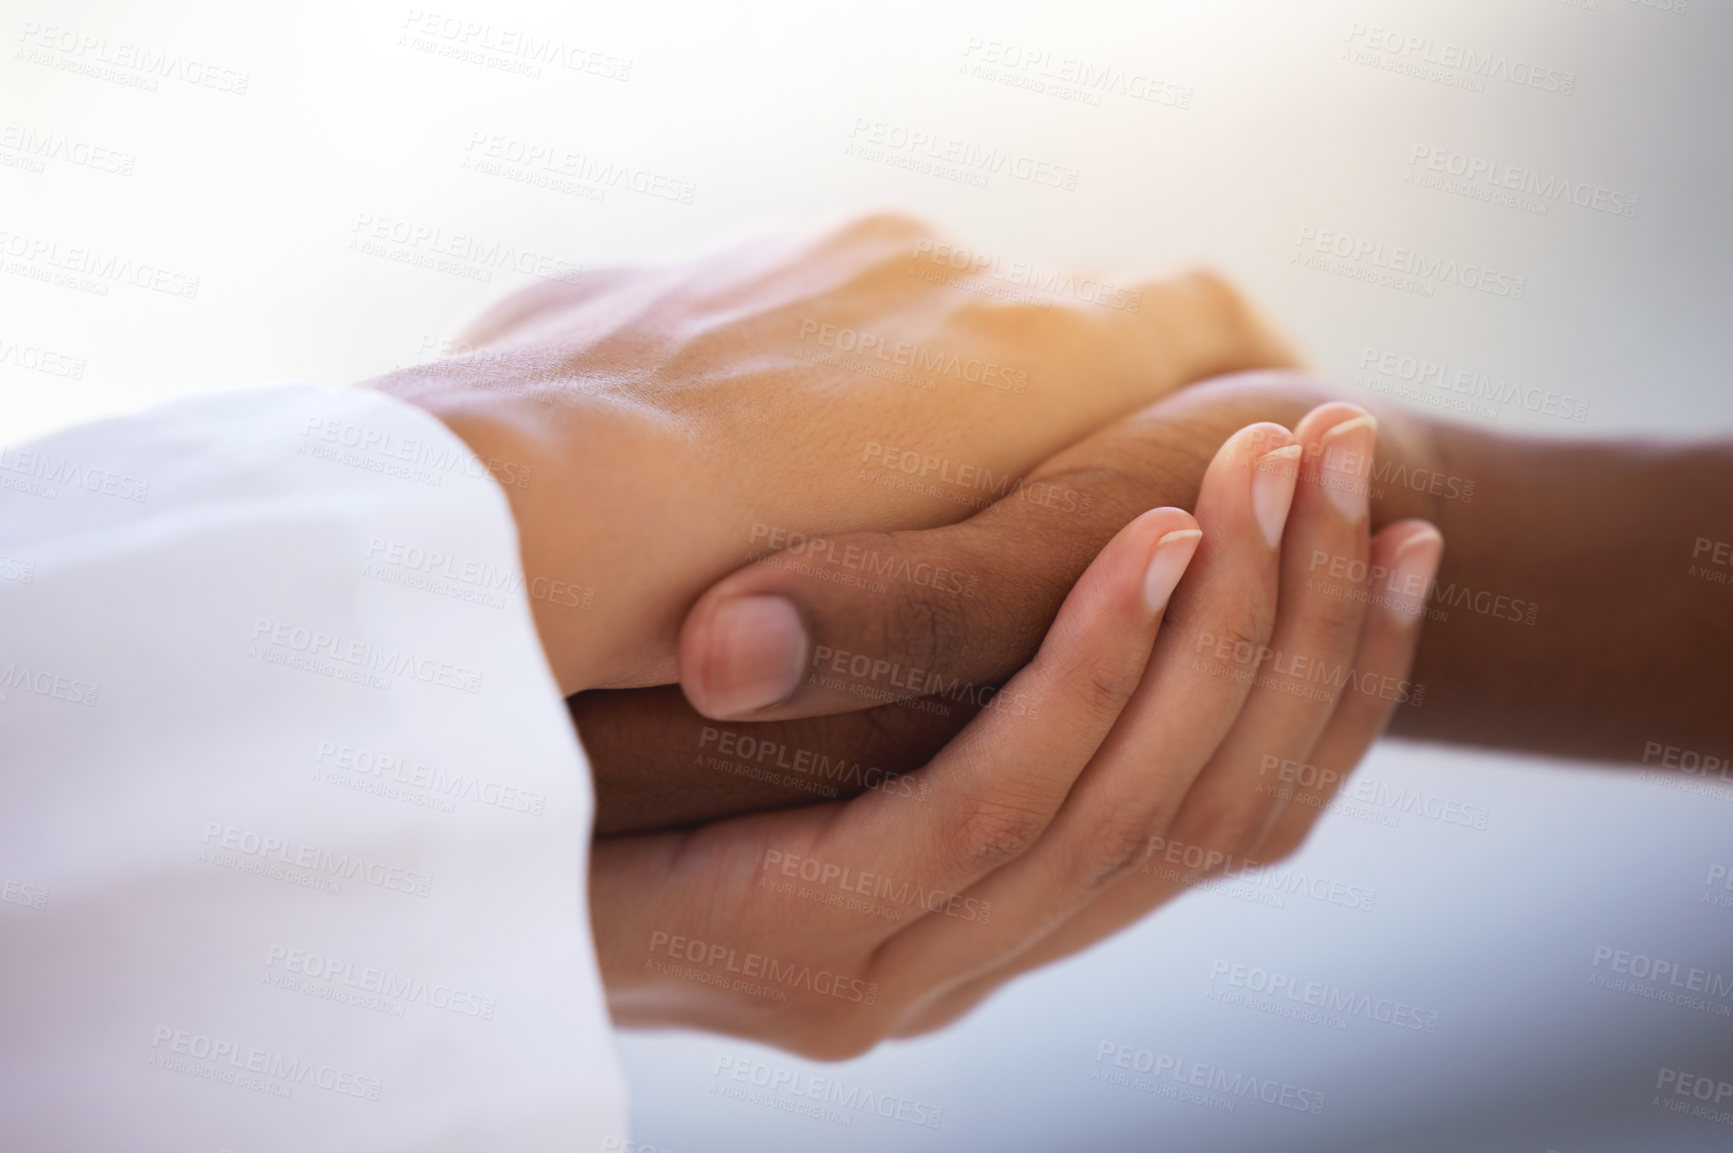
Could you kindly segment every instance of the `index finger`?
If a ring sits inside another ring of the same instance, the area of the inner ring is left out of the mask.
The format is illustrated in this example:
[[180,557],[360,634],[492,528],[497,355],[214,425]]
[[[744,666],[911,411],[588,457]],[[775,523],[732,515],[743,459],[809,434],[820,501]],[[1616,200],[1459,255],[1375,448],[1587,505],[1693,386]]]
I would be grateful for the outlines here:
[[912,827],[907,807],[878,793],[861,796],[842,809],[830,833],[839,843],[899,846],[910,874],[930,878],[932,887],[957,893],[1028,849],[1040,838],[1140,684],[1168,599],[1202,537],[1194,519],[1182,510],[1161,507],[1136,518],[1105,547],[1073,589],[1035,659],[1005,686],[1011,707],[984,709],[921,774],[932,781],[932,797]]

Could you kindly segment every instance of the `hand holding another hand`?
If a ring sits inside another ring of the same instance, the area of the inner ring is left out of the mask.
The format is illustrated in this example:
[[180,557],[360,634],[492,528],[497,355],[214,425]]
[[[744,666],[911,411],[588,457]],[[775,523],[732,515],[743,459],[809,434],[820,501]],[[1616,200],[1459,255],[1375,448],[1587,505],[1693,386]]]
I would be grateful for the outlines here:
[[[1388,719],[1396,696],[1365,685],[1399,684],[1414,650],[1413,600],[1373,586],[1381,573],[1423,587],[1438,559],[1439,536],[1425,525],[1394,524],[1370,544],[1366,482],[1375,422],[1352,406],[1325,405],[1303,419],[1309,392],[1291,379],[1220,384],[1173,396],[1179,387],[1222,372],[1291,364],[1285,348],[1219,280],[1196,276],[1142,288],[1140,314],[996,301],[965,267],[921,268],[927,234],[899,220],[872,219],[805,246],[760,245],[673,272],[613,271],[520,294],[475,327],[475,352],[377,382],[437,414],[483,457],[522,465],[529,482],[508,487],[542,643],[565,691],[682,681],[701,713],[790,733],[810,748],[832,733],[847,755],[875,742],[909,774],[851,799],[597,841],[592,858],[592,917],[617,1021],[687,1025],[752,1036],[810,1053],[836,1056],[945,1022],[1024,968],[1088,945],[1203,877],[1298,843],[1320,806],[1264,777],[1270,763],[1330,762],[1344,775]],[[721,730],[665,689],[583,695],[574,708],[597,771],[601,828],[649,828],[789,802],[749,780],[698,771],[686,810],[668,804],[669,773],[636,775],[662,794],[660,818],[618,804],[620,749],[639,764],[681,726]],[[1201,867],[1182,876],[1139,868],[1153,845],[1195,847]],[[534,594],[552,580],[595,590],[593,615]],[[968,689],[955,711],[919,708],[934,682]],[[1342,559],[1352,577],[1327,584],[1307,579],[1316,554]],[[847,578],[864,556],[893,583]],[[822,540],[822,558],[784,546]]]
[[[1289,430],[1261,423],[1231,436],[1203,477],[1195,517],[1167,507],[1137,515],[1101,549],[1068,594],[1034,657],[994,699],[1022,699],[1026,708],[985,707],[914,779],[920,798],[875,788],[851,800],[722,820],[695,829],[602,839],[593,853],[591,907],[612,1008],[619,1024],[676,1024],[749,1036],[817,1056],[840,1057],[943,1024],[1022,970],[1089,945],[1210,873],[1291,852],[1320,812],[1316,786],[1274,787],[1268,764],[1304,763],[1345,775],[1385,725],[1397,699],[1377,686],[1401,682],[1413,654],[1420,597],[1402,593],[1429,580],[1443,543],[1430,525],[1402,521],[1371,537],[1364,493],[1343,463],[1372,451],[1373,421],[1349,405],[1327,405]],[[1155,844],[1195,847],[1201,867],[1177,882],[1164,871],[1143,869]],[[1316,549],[1358,561],[1355,580],[1309,582],[1307,560]],[[1373,588],[1372,571],[1398,575],[1391,591]]]
[[[676,681],[675,640],[685,611],[704,588],[739,566],[774,534],[821,535],[949,524],[987,501],[875,467],[888,454],[942,462],[951,474],[1010,479],[1105,423],[1199,379],[1229,371],[1292,364],[1286,348],[1222,280],[1200,273],[1138,286],[1136,311],[1093,303],[1012,303],[971,263],[942,260],[929,232],[899,217],[870,217],[811,241],[766,241],[673,269],[609,269],[527,290],[495,307],[463,338],[466,354],[382,377],[372,385],[427,408],[486,460],[504,462],[517,482],[507,484],[538,629],[563,692]],[[584,597],[537,595],[555,588],[586,590]]]
[[[1143,510],[1164,504],[1193,509],[1210,459],[1234,432],[1258,420],[1294,427],[1326,394],[1300,377],[1269,373],[1225,378],[1192,386],[1107,426],[1034,467],[1015,490],[967,521],[920,531],[867,532],[787,542],[787,549],[731,574],[697,600],[682,634],[685,697],[676,687],[580,694],[571,708],[596,773],[598,834],[652,830],[779,806],[850,796],[869,786],[907,793],[915,784],[901,776],[923,765],[988,702],[1014,710],[1023,703],[999,690],[1031,658],[1077,579],[1108,540]],[[1336,456],[1334,486],[1369,495],[1374,528],[1405,518],[1439,519],[1435,504],[1405,485],[1371,483],[1371,459]],[[719,605],[736,598],[783,600],[804,631],[794,658],[776,651],[763,631],[715,629]],[[1386,471],[1436,472],[1426,427],[1393,415],[1379,424],[1375,457]],[[1333,581],[1352,564],[1348,553],[1306,557],[1306,580]],[[1392,574],[1351,573],[1384,594]],[[1321,444],[1304,463],[1306,476],[1316,478],[1324,461]],[[930,574],[949,573],[966,582],[960,590]],[[751,709],[741,692],[765,693]]]

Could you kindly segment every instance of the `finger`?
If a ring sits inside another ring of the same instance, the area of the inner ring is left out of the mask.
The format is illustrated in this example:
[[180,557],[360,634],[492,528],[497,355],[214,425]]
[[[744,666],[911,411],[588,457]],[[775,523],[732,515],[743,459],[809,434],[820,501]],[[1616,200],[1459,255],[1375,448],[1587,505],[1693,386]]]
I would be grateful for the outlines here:
[[599,835],[668,827],[779,806],[850,797],[868,787],[861,779],[883,780],[922,766],[979,710],[974,695],[954,692],[868,710],[795,720],[726,725],[700,715],[673,689],[590,692],[575,698],[570,709],[590,757],[597,788],[596,830]]
[[[768,721],[759,726],[721,725],[694,710],[678,692],[658,689],[584,694],[573,700],[572,713],[589,752],[597,786],[597,832],[603,834],[676,826],[766,808],[851,797],[863,789],[863,777],[886,778],[921,767],[976,711],[987,690],[968,691],[968,679],[939,675],[943,691],[927,697],[806,720]],[[1126,461],[1126,468],[1107,470],[1106,485],[1130,482],[1142,458],[1165,463],[1176,475],[1191,466],[1183,461],[1192,449],[1171,450],[1156,439],[1175,425],[1162,423],[1146,428],[1131,424],[1087,448],[1090,455]],[[1001,611],[968,617],[949,630],[983,637],[988,645],[1019,617],[1037,611],[1026,598],[983,591],[976,599]],[[1070,514],[1062,514],[1028,534],[1038,540],[1061,543],[1033,552],[1023,547],[1014,560],[1025,569],[1055,563],[1063,547],[1080,548],[1090,540]],[[849,623],[859,610],[872,611],[883,602],[814,578],[806,583],[813,598],[806,615]],[[918,557],[941,557],[962,534],[954,528],[896,536],[920,547],[912,567],[926,574],[954,571],[955,563]],[[944,606],[955,597],[935,596],[937,607],[916,613],[913,603],[902,606],[908,644],[925,630],[945,630]],[[1041,518],[1046,504],[1008,501],[996,531],[1008,540]],[[846,674],[835,659],[811,674],[830,681]],[[1017,576],[1010,560],[987,564],[992,575]],[[785,568],[767,568],[759,575],[798,584]],[[1289,529],[1289,549],[1308,496],[1302,486],[1296,524]],[[806,556],[843,555],[843,550],[801,549]],[[918,598],[933,582],[898,591]],[[828,646],[832,653],[850,651],[851,643]],[[1066,531],[1079,532],[1077,540],[1065,545]],[[901,662],[913,669],[924,665],[913,659]],[[836,763],[846,763],[851,771],[834,771]],[[1163,487],[1151,476],[1147,488]],[[1009,579],[992,587],[1011,588]],[[1063,571],[1054,580],[1073,579]]]
[[[1292,796],[1261,844],[1237,863],[1248,869],[1279,860],[1295,851],[1315,824],[1332,794],[1385,728],[1395,708],[1414,689],[1403,680],[1412,664],[1426,595],[1441,554],[1442,538],[1430,524],[1411,520],[1389,526],[1373,539],[1370,552],[1370,601],[1353,660],[1355,687],[1345,692],[1303,768],[1292,771]],[[1088,948],[1133,923],[1209,874],[1185,845],[1163,845],[1141,870],[1128,875],[1012,963],[953,988],[904,1025],[903,1036],[937,1029],[972,1009],[1008,979]]]
[[1262,859],[1273,860],[1292,854],[1304,840],[1329,801],[1387,726],[1398,705],[1417,701],[1415,687],[1406,680],[1418,642],[1427,597],[1442,554],[1443,538],[1436,528],[1424,521],[1410,520],[1391,525],[1379,534],[1371,554],[1370,606],[1354,660],[1355,675],[1304,765],[1294,772],[1294,793],[1256,852]]
[[1205,469],[1226,438],[1271,412],[1285,413],[1282,423],[1297,421],[1311,405],[1305,388],[1268,379],[1202,402],[1183,394],[1121,421],[1059,454],[1025,478],[999,477],[882,447],[860,466],[874,480],[934,486],[973,502],[997,501],[969,521],[928,531],[850,534],[827,540],[757,542],[783,550],[727,577],[702,595],[685,621],[679,643],[680,677],[688,698],[702,715],[723,719],[780,719],[867,708],[929,694],[960,702],[981,698],[1028,662],[1069,591],[1095,554],[1132,518],[1156,504],[1193,508]]
[[697,714],[677,687],[585,692],[572,698],[567,706],[589,761],[596,788],[595,836],[671,829],[750,812],[850,798],[872,788],[919,803],[924,801],[926,785],[907,776],[926,764],[979,710],[964,702],[936,700],[782,722],[718,722]]
[[[911,786],[897,776],[924,765],[979,709],[970,694],[937,695],[855,713],[747,725],[719,723],[696,712],[676,690],[656,689],[584,694],[574,700],[571,711],[589,753],[597,788],[597,835],[672,827],[760,809],[852,797],[868,786],[906,792]],[[1296,524],[1303,523],[1308,485],[1301,485]],[[1297,554],[1303,558],[1316,549],[1307,546]],[[1288,551],[1294,551],[1290,526]]]
[[1206,542],[1178,594],[1138,690],[1033,851],[1006,864],[969,890],[969,896],[992,907],[993,917],[964,936],[934,917],[912,925],[881,950],[888,967],[909,990],[944,990],[1025,950],[1108,887],[1138,860],[1152,828],[1169,818],[1239,714],[1249,689],[1246,677],[1214,675],[1196,655],[1202,642],[1213,650],[1216,636],[1229,636],[1253,653],[1264,647],[1276,616],[1279,549],[1298,470],[1300,446],[1280,425],[1256,425],[1229,440],[1213,462],[1200,495],[1198,517]]
[[1091,564],[1067,599],[1036,657],[919,776],[930,784],[930,800],[918,811],[881,794],[866,794],[847,806],[827,835],[838,855],[866,845],[890,873],[921,878],[928,888],[951,893],[960,892],[1037,842],[1141,680],[1169,595],[1197,549],[1201,533],[1191,515],[1180,509],[1151,510],[1125,527]]
[[[1311,751],[1328,722],[1350,673],[1364,609],[1360,597],[1333,595],[1337,583],[1360,589],[1367,580],[1369,490],[1367,480],[1377,421],[1356,405],[1336,403],[1315,408],[1294,429],[1305,451],[1292,515],[1284,538],[1278,617],[1269,647],[1233,671],[1252,677],[1255,687],[1219,748],[1215,749],[1169,829],[1149,829],[1173,841],[1239,859],[1255,848],[1282,807],[1283,792],[1268,786],[1270,765],[1291,764]],[[1312,568],[1343,574],[1332,584],[1308,578]]]

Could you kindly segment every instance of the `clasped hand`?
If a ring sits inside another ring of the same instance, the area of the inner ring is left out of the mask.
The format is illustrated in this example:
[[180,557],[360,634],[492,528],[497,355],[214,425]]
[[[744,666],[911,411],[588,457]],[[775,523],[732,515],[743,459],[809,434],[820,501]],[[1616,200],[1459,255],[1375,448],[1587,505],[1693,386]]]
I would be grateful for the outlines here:
[[[533,462],[536,485],[510,491],[528,576],[560,576],[597,590],[592,615],[532,603],[552,667],[567,692],[682,681],[683,689],[583,694],[573,709],[597,776],[602,831],[592,853],[591,916],[616,1022],[697,1027],[748,1036],[818,1057],[841,1057],[948,1022],[1015,975],[1100,940],[1206,876],[1289,854],[1406,695],[1421,602],[1443,542],[1423,520],[1397,519],[1373,536],[1365,473],[1381,438],[1371,415],[1287,380],[1253,380],[1170,393],[1205,376],[1292,363],[1280,341],[1215,278],[1150,284],[1139,317],[992,300],[966,270],[915,277],[923,234],[902,222],[873,219],[808,247],[751,249],[673,273],[614,273],[509,300],[472,334],[483,350],[380,383],[437,413],[485,457]],[[862,587],[821,561],[778,553],[733,574],[767,527],[895,556],[943,554],[973,585]],[[777,745],[893,764],[896,770],[819,803],[748,761],[703,755],[704,735],[756,731]],[[1088,501],[1030,502],[1013,494],[979,512],[945,486],[869,484],[861,466],[875,444],[1060,487]],[[924,379],[809,352],[801,338],[827,325],[872,333],[879,343],[1019,368],[1028,389],[1015,395],[961,377]],[[985,686],[942,712],[907,678],[874,688],[872,670],[914,640],[927,648],[912,658],[943,683]],[[839,651],[868,658],[862,675],[823,673]],[[1423,452],[1416,437],[1385,429],[1383,443]]]

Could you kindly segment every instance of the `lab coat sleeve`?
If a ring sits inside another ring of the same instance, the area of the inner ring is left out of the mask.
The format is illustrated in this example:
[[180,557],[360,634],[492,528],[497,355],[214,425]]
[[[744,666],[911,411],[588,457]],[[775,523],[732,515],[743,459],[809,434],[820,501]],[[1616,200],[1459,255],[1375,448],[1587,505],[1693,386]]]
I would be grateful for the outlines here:
[[521,462],[483,461],[427,413],[374,392],[293,385],[198,398],[0,450],[0,1141],[6,1150],[597,1151],[624,1148],[624,1091],[590,937],[585,878],[593,802],[589,771],[531,621],[530,595],[574,615],[592,611],[587,591],[569,584],[526,587],[504,486],[537,482]]

